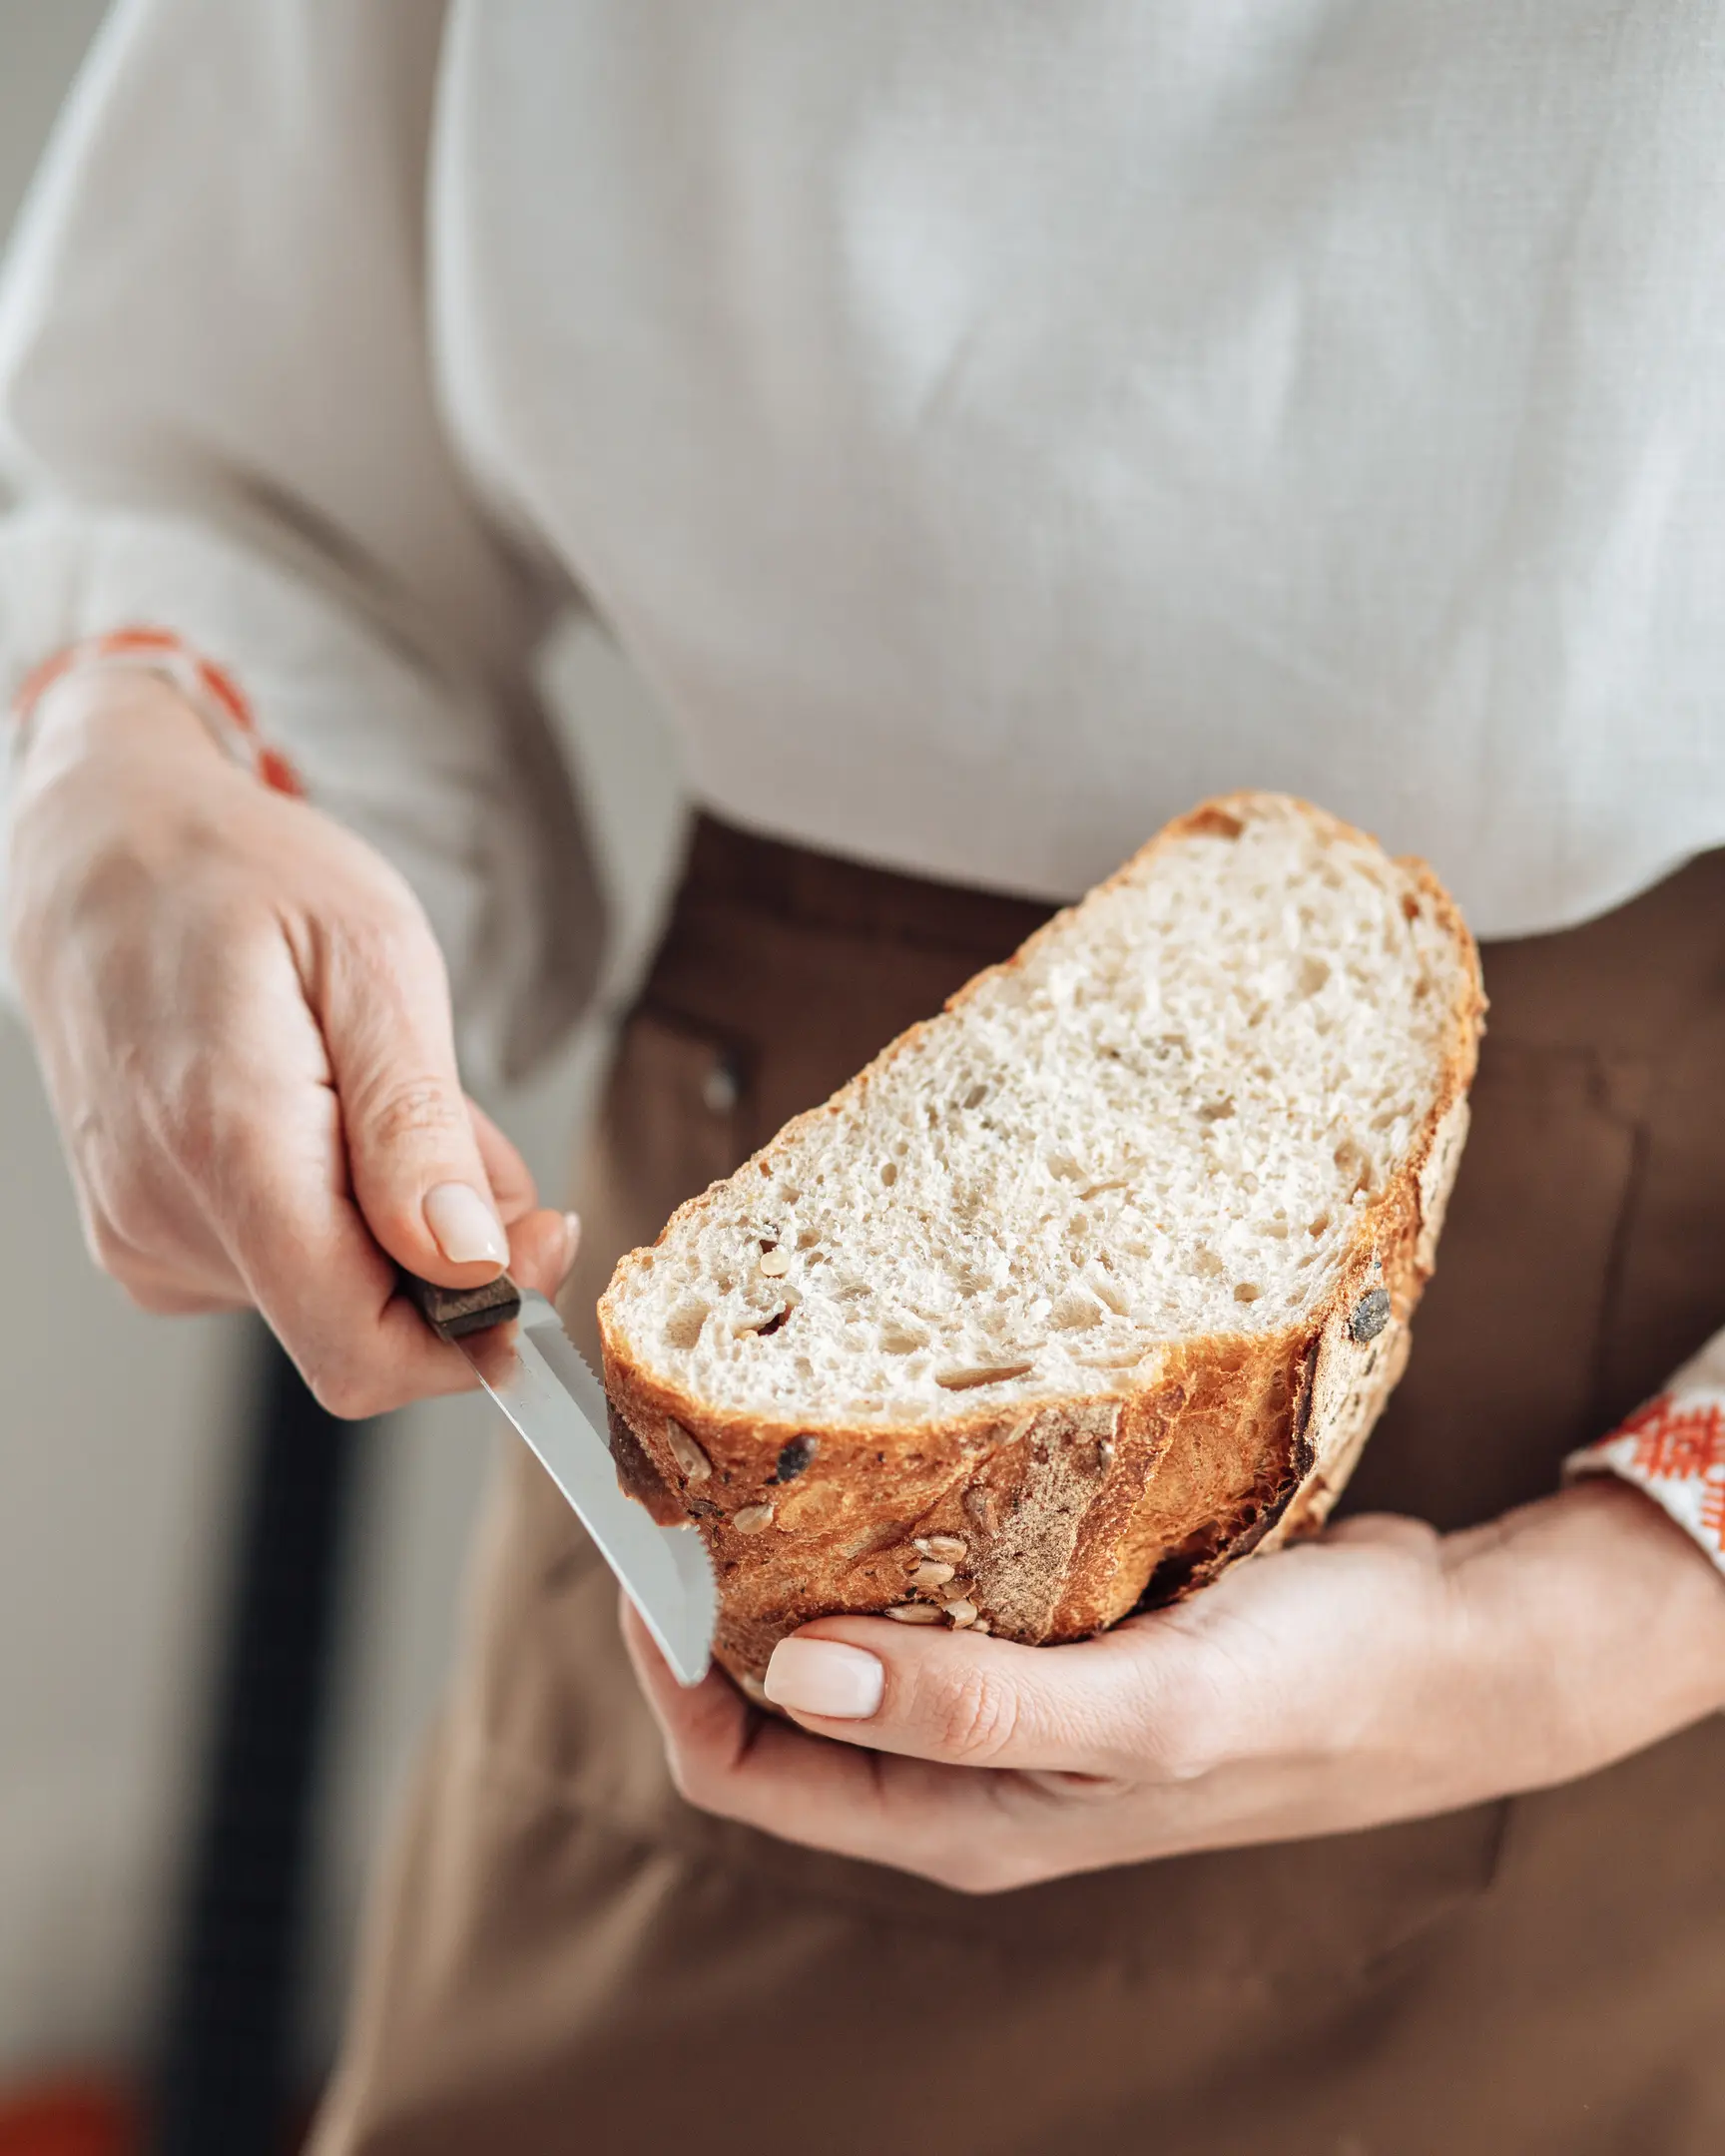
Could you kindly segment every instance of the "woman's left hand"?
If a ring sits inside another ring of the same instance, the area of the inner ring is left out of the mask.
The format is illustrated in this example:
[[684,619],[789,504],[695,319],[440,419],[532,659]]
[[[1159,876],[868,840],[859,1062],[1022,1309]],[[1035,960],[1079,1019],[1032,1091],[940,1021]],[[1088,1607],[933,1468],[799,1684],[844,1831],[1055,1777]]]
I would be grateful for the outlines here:
[[1725,1579],[1661,1512],[1625,1485],[1589,1481],[1474,1531],[1443,1537],[1407,1518],[1355,1517],[1314,1542],[1239,1565],[1191,1601],[1074,1645],[1035,1650],[990,1637],[866,1618],[823,1618],[777,1648],[767,1689],[800,1728],[755,1710],[720,1672],[689,1693],[678,1688],[631,1610],[625,1626],[681,1791],[695,1806],[793,1841],[919,1874],[964,1891],[990,1891],[1189,1851],[1325,1835],[1438,1812],[1585,1774],[1725,1705]]

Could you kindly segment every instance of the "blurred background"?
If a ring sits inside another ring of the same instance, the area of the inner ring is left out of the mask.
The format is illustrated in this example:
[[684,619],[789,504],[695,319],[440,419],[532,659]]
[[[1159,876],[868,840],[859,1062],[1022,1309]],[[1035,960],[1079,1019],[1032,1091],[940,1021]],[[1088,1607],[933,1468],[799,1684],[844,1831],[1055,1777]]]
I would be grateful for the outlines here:
[[[321,1427],[247,1323],[142,1317],[89,1265],[27,1040],[14,1015],[0,1009],[0,2156],[108,2156],[149,2146],[179,2156],[292,2146],[291,2124],[324,2074],[338,2025],[364,1873],[449,1657],[469,1529],[500,1437],[477,1401],[441,1402],[347,1434]],[[681,839],[681,806],[666,735],[647,695],[594,630],[573,624],[546,659],[550,699],[603,845],[614,932],[606,1008],[619,1004],[652,941],[661,893]],[[99,0],[0,0],[0,244],[103,9]],[[488,1102],[548,1190],[560,1189],[605,1036],[597,1018],[530,1090]],[[286,2119],[247,2145],[257,2082],[280,2047]],[[247,1576],[271,1538],[290,1555],[287,1578]],[[308,1781],[302,1881],[292,1867],[300,1771]],[[319,1551],[331,1566],[326,1647],[317,1644]],[[169,2111],[143,2123],[165,2073],[178,2083]],[[210,2017],[229,2016],[224,2091]]]

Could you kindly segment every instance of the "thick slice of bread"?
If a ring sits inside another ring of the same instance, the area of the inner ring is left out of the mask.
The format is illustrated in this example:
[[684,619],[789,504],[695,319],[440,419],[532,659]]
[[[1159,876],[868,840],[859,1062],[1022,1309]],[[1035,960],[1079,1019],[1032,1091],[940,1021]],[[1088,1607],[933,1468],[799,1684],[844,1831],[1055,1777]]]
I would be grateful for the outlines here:
[[722,1584],[721,1657],[737,1676],[758,1678],[777,1638],[821,1612],[891,1610],[910,1621],[978,1622],[1024,1642],[1071,1640],[1205,1582],[1229,1561],[1322,1523],[1399,1374],[1460,1149],[1483,1005],[1472,938],[1432,872],[1317,809],[1280,796],[1242,793],[1174,822],[1110,879],[892,1044],[826,1105],[796,1119],[737,1174],[680,1209],[655,1245],[623,1259],[599,1308],[617,1441],[637,1440],[662,1483],[661,1516],[693,1515],[710,1541]]

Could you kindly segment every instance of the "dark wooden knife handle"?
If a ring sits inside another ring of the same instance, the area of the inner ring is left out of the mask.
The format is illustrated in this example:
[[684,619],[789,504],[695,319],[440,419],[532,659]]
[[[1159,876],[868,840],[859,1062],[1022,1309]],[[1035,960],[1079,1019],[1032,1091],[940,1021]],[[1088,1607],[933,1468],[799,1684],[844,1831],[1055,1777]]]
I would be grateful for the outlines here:
[[399,1275],[400,1290],[413,1302],[430,1329],[449,1343],[469,1334],[490,1329],[517,1316],[522,1305],[519,1291],[507,1273],[477,1288],[463,1290],[440,1287],[402,1270]]

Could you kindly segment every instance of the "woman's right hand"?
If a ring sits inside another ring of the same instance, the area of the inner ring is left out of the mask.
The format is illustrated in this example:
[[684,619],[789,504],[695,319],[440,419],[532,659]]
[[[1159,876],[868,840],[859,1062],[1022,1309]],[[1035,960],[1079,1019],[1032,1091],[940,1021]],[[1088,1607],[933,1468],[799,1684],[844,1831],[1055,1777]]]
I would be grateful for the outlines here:
[[147,673],[93,672],[64,678],[40,702],[14,785],[7,928],[14,969],[72,1171],[87,1239],[95,1258],[143,1308],[167,1313],[259,1308],[326,1408],[357,1417],[472,1383],[466,1364],[395,1292],[395,1261],[446,1287],[479,1286],[507,1263],[520,1282],[552,1293],[574,1254],[573,1220],[538,1207],[530,1175],[516,1151],[462,1092],[456,1069],[444,966],[425,917],[406,883],[367,845],[307,805],[272,793],[228,760],[175,688]]

